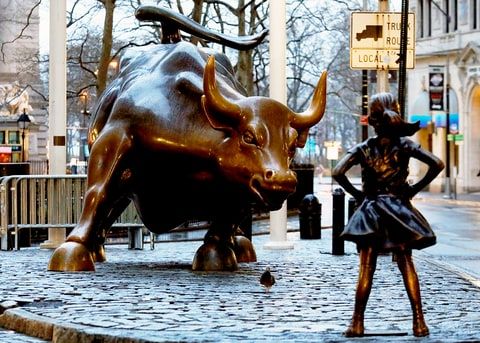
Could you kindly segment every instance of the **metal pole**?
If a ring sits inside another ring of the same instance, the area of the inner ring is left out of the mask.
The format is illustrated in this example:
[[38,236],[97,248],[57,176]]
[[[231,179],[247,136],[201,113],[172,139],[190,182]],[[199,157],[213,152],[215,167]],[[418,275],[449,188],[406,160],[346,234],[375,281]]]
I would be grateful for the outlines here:
[[22,152],[21,157],[22,155],[21,162],[25,162],[25,129],[22,129],[22,136],[21,134],[22,145],[21,143]]
[[[282,103],[286,103],[286,95],[287,91],[286,84],[286,4],[285,0],[271,0],[269,12],[270,14],[270,26],[271,24],[270,34],[270,97]],[[281,209],[277,211],[270,212],[270,241],[266,243],[265,248],[270,249],[293,249],[293,243],[287,241],[287,202],[285,201]]]
[[[368,117],[368,71],[366,70],[362,70],[362,116],[366,117],[367,115]],[[362,124],[362,141],[365,141],[368,137],[368,125],[366,124]]]
[[[445,135],[446,143],[446,157],[445,164],[446,162],[445,177],[445,193],[444,197],[450,199],[451,197],[450,169],[451,165],[450,156],[450,141],[448,140],[448,136],[450,132],[450,87],[449,64],[449,54],[447,51],[446,60],[446,74],[445,78],[446,84],[446,109],[445,107],[446,119]],[[447,34],[449,31],[449,26],[450,20],[448,4],[447,5],[446,10],[441,12],[444,14],[445,18],[446,25],[445,29]]]
[[[387,69],[383,70],[377,70],[377,91],[378,93],[383,92],[388,92],[389,90],[388,75],[388,66]],[[378,5],[378,10],[381,12],[388,12],[389,10],[389,5],[388,0],[379,0]]]
[[[368,114],[368,70],[362,70],[362,116],[364,116],[364,119]],[[362,124],[361,132],[362,136],[362,141],[365,141],[368,137],[368,125],[366,124]],[[367,0],[363,0],[363,10],[367,11],[368,9],[368,2]]]
[[450,140],[449,142],[448,137],[450,130],[450,86],[449,81],[450,83],[449,72],[449,56],[447,52],[446,75],[445,79],[446,81],[446,106],[445,110],[446,114],[446,125],[445,129],[446,149],[446,157],[445,164],[446,162],[445,177],[445,193],[444,197],[451,198],[450,170],[451,163],[450,158]]
[[407,46],[408,14],[409,0],[402,0],[401,24],[400,43],[399,66],[399,73],[398,100],[400,107],[400,115],[405,119],[405,104],[406,82],[406,70]]

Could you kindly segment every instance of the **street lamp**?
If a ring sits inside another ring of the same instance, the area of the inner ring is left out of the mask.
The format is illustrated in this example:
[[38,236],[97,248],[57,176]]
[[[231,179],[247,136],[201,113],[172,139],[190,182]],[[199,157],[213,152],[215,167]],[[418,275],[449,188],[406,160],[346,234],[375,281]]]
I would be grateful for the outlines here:
[[21,130],[21,141],[22,157],[21,162],[25,162],[25,131],[29,126],[31,121],[29,117],[26,113],[26,110],[24,109],[22,114],[19,117],[17,121],[18,128]]
[[90,113],[87,108],[89,95],[87,90],[83,90],[80,95],[80,99],[83,105],[82,114],[82,128],[80,135],[81,135],[80,140],[81,146],[80,159],[83,163],[87,161],[87,153],[86,151],[87,147],[88,133],[88,128],[87,121],[90,115]]

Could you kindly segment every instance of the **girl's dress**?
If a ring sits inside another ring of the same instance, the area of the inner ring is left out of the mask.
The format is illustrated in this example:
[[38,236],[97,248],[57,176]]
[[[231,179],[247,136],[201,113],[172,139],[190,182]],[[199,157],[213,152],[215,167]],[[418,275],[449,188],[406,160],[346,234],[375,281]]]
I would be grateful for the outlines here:
[[341,236],[346,240],[353,241],[359,246],[375,246],[381,251],[399,251],[412,249],[421,249],[436,244],[436,237],[429,224],[423,216],[410,202],[407,179],[409,171],[408,166],[409,159],[415,151],[422,148],[408,138],[402,137],[396,142],[386,148],[380,146],[377,137],[372,137],[351,149],[348,153],[355,155],[361,166],[363,191],[366,197],[350,219]]

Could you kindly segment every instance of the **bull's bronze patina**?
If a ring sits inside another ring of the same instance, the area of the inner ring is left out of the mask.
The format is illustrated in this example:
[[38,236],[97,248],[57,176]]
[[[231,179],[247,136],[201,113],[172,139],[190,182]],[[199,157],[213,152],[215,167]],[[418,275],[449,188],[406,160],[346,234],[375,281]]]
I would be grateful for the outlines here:
[[[432,181],[440,172],[444,166],[442,161],[406,137],[414,134],[419,128],[419,123],[406,123],[398,113],[398,103],[391,93],[381,93],[371,97],[369,123],[375,130],[377,135],[354,147],[339,162],[333,172],[333,176],[345,190],[355,197],[359,206],[349,221],[342,234],[343,238],[356,243],[360,256],[360,265],[352,323],[344,334],[351,337],[364,335],[364,314],[372,285],[378,253],[382,251],[394,251],[403,279],[413,313],[413,331],[415,336],[427,336],[429,332],[423,315],[419,284],[411,254],[411,249],[421,249],[435,244],[436,238],[427,221],[409,200]],[[428,165],[428,172],[416,183],[409,186],[407,179],[409,172],[408,165],[410,157],[417,159]],[[350,183],[345,174],[355,164],[361,165],[363,189],[359,190]]]
[[[140,19],[157,20],[162,22],[163,44],[135,53],[128,53],[121,62],[119,74],[99,99],[89,131],[89,142],[91,149],[88,172],[88,185],[82,214],[78,224],[60,247],[52,255],[48,270],[63,271],[94,270],[94,263],[106,260],[103,246],[105,232],[132,200],[146,228],[156,233],[166,232],[192,218],[211,220],[212,224],[193,260],[193,270],[236,270],[238,261],[255,261],[256,257],[251,242],[245,238],[235,237],[234,233],[247,212],[253,199],[265,204],[271,210],[279,209],[289,194],[295,191],[297,179],[289,165],[297,147],[303,147],[310,127],[319,122],[324,114],[326,94],[326,72],[320,78],[309,109],[302,113],[295,113],[277,101],[263,97],[247,97],[235,79],[232,66],[225,55],[181,41],[178,27],[207,39],[213,38],[182,17],[154,7],[143,7],[136,13]],[[255,37],[236,39],[215,35],[217,42],[238,48],[251,48],[265,37],[263,33]]]

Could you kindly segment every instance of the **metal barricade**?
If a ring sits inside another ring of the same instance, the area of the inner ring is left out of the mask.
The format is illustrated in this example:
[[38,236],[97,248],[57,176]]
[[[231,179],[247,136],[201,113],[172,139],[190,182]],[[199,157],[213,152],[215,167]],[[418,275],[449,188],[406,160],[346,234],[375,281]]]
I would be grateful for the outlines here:
[[[12,175],[0,178],[0,250],[7,250],[13,245],[15,249],[19,249],[19,231],[24,229],[41,228],[70,228],[75,226],[81,216],[84,196],[87,184],[85,175]],[[116,227],[140,228],[144,226],[131,203],[112,226]],[[13,233],[14,243],[8,241]]]

